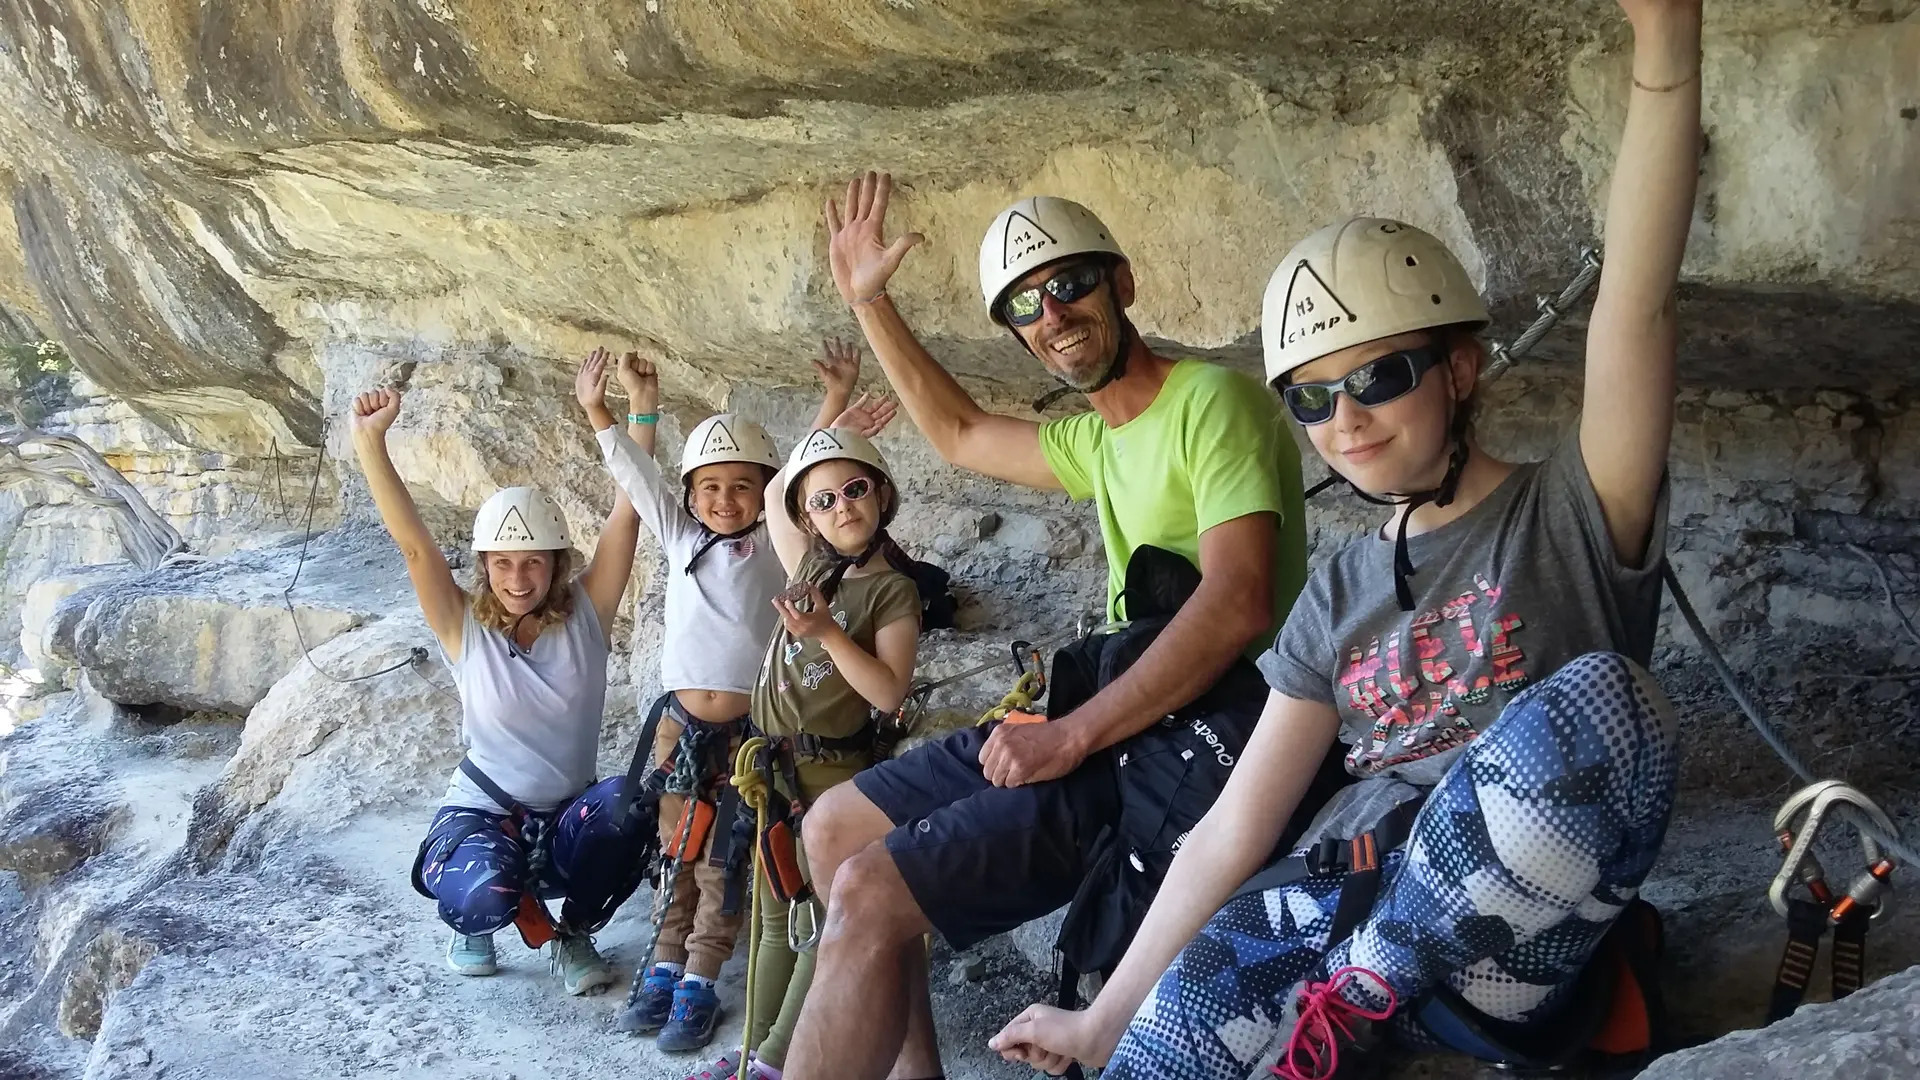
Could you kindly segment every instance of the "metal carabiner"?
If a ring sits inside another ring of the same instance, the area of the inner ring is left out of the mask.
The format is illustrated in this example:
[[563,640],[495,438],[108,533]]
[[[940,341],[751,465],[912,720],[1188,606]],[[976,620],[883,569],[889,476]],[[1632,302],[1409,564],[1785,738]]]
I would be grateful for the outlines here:
[[[804,899],[797,897],[789,902],[788,921],[788,946],[791,951],[797,953],[811,952],[819,943],[821,932],[819,904],[816,897],[810,895]],[[800,930],[802,923],[800,912],[804,910],[808,913],[805,922],[807,929],[803,937]]]
[[1017,673],[1017,685],[1025,685],[1025,691],[1032,700],[1045,696],[1047,685],[1044,656],[1041,650],[1026,640],[1014,640],[1010,646],[1014,665]]
[[[1823,871],[1811,851],[1828,814],[1836,805],[1851,805],[1891,837],[1897,837],[1899,832],[1891,820],[1870,798],[1844,782],[1831,780],[1810,785],[1791,795],[1774,818],[1774,831],[1787,852],[1780,870],[1769,885],[1769,901],[1780,916],[1788,916],[1787,889],[1797,880],[1805,881],[1824,905],[1831,900],[1832,892],[1825,885]],[[1882,856],[1878,842],[1862,831],[1860,839],[1869,877],[1875,879],[1878,887],[1866,888],[1859,882],[1848,892],[1863,891],[1878,901],[1872,917],[1878,918],[1888,909],[1886,881],[1892,865]],[[1805,818],[1796,830],[1794,823],[1804,810]],[[1858,903],[1870,897],[1863,895],[1853,901]]]

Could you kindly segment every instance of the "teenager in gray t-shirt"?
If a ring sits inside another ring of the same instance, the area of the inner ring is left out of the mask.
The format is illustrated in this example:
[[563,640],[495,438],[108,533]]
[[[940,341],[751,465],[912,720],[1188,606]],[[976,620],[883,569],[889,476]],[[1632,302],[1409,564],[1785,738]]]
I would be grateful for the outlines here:
[[[1502,462],[1478,447],[1469,424],[1487,314],[1461,261],[1434,237],[1399,221],[1356,217],[1299,243],[1270,278],[1261,325],[1269,378],[1323,459],[1361,495],[1388,507],[1379,530],[1315,571],[1262,667],[1274,688],[1260,724],[1215,807],[1185,842],[1126,957],[1084,1013],[1032,1007],[992,1042],[1003,1054],[1058,1072],[1068,1057],[1105,1065],[1107,1080],[1238,1080],[1265,1064],[1286,1080],[1325,1080],[1371,1039],[1369,1021],[1417,1012],[1421,997],[1445,984],[1482,1014],[1521,1028],[1550,1022],[1607,930],[1633,899],[1663,840],[1677,774],[1673,712],[1646,670],[1657,608],[1675,378],[1675,285],[1698,171],[1699,0],[1619,0],[1634,27],[1633,84],[1606,223],[1606,262],[1588,332],[1585,394],[1578,428],[1544,464]],[[1350,770],[1366,780],[1329,812],[1363,829],[1396,797],[1425,799],[1406,845],[1381,859],[1379,891],[1348,937],[1330,940],[1342,893],[1367,879],[1316,878],[1233,896],[1271,851],[1332,740],[1351,743]]]

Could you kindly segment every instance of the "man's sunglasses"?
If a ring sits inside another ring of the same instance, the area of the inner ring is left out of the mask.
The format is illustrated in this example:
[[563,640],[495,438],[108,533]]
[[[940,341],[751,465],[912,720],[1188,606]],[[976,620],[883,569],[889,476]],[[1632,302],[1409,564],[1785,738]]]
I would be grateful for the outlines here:
[[837,491],[830,488],[822,489],[814,492],[805,499],[805,507],[808,511],[816,513],[826,513],[832,511],[843,497],[848,502],[855,502],[865,499],[872,493],[874,485],[870,477],[858,476],[851,479]]
[[1064,268],[1042,283],[1009,294],[1003,299],[1001,309],[1004,320],[1013,327],[1024,327],[1038,320],[1043,314],[1042,292],[1051,295],[1062,304],[1071,304],[1087,296],[1097,289],[1103,277],[1103,267],[1096,263],[1081,263]]
[[1304,426],[1318,425],[1331,419],[1335,411],[1337,394],[1347,393],[1356,404],[1369,408],[1380,407],[1417,389],[1425,372],[1443,362],[1445,356],[1437,346],[1427,345],[1390,353],[1363,364],[1340,379],[1326,382],[1289,384],[1281,390],[1282,397],[1296,420]]

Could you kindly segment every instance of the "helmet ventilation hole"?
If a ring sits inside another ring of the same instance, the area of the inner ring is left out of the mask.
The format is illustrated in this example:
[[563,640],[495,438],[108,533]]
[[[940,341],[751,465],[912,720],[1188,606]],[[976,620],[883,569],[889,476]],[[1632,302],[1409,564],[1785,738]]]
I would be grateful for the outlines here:
[[1406,265],[1410,267],[1414,267],[1418,265],[1417,259],[1410,255],[1405,258]]
[[1436,294],[1431,294],[1430,299],[1433,304],[1438,305],[1442,303],[1442,299],[1440,295]]

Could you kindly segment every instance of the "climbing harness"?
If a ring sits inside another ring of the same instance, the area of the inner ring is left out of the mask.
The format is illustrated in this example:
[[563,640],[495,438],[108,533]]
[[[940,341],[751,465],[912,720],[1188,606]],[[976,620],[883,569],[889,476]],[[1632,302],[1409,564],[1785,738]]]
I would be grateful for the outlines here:
[[[636,967],[620,1021],[621,1030],[636,1030],[646,975],[652,969],[666,915],[672,909],[681,871],[704,851],[706,834],[717,821],[726,822],[729,818],[701,796],[709,778],[706,774],[714,740],[729,744],[736,724],[707,724],[681,710],[670,691],[655,701],[644,724],[623,786],[615,805],[616,820],[627,821],[629,807],[637,801],[649,807],[652,822],[642,824],[650,836],[658,833],[658,804],[662,794],[681,794],[685,803],[673,837],[660,848],[658,894],[641,963]],[[683,725],[682,735],[666,759],[645,770],[660,720],[670,711]]]
[[[542,948],[562,931],[548,912],[540,891],[551,857],[549,834],[553,825],[553,814],[534,812],[502,788],[469,758],[463,756],[458,767],[486,796],[505,811],[505,819],[498,824],[503,833],[526,851],[525,887],[513,923],[530,949]],[[449,857],[463,841],[489,826],[482,818],[473,818],[450,831],[437,834],[431,830],[419,846],[411,873],[411,882],[416,891],[429,899],[436,899],[423,877],[428,859],[436,847]],[[600,928],[596,926],[586,929],[589,933]]]
[[[1890,907],[1892,864],[1870,833],[1860,832],[1864,867],[1842,894],[1836,895],[1812,849],[1829,812],[1840,806],[1855,808],[1892,836],[1899,833],[1891,819],[1865,795],[1841,781],[1825,781],[1803,788],[1788,799],[1776,816],[1773,824],[1785,858],[1769,889],[1770,904],[1788,921],[1788,940],[1778,969],[1767,1015],[1769,1024],[1790,1015],[1802,1003],[1815,963],[1820,939],[1831,929],[1834,939],[1830,958],[1832,997],[1837,1000],[1858,990],[1864,983],[1866,933],[1872,921],[1881,918]],[[1787,895],[1794,884],[1804,884],[1812,900]]]

